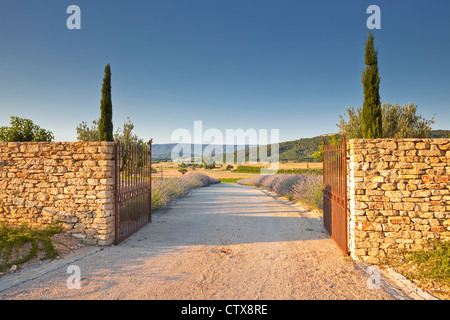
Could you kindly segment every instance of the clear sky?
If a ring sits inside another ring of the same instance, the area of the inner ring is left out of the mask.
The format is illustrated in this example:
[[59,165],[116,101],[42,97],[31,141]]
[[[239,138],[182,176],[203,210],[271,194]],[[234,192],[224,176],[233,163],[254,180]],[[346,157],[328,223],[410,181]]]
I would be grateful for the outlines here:
[[[53,132],[57,141],[76,141],[76,126],[82,121],[90,122],[99,117],[102,81],[106,64],[111,63],[112,78],[113,119],[115,127],[122,125],[128,116],[135,125],[135,133],[145,139],[154,138],[154,143],[168,143],[173,130],[180,128],[193,130],[195,120],[203,120],[203,129],[279,129],[281,142],[339,131],[335,125],[347,106],[361,106],[363,99],[361,72],[364,67],[364,42],[369,30],[366,26],[368,5],[376,4],[381,8],[381,30],[375,30],[375,44],[379,52],[380,92],[382,101],[403,104],[410,102],[417,104],[419,113],[430,119],[436,113],[434,129],[450,129],[450,0],[371,1],[359,0],[302,1],[298,0],[70,0],[47,0],[43,1],[1,0],[0,8],[0,126],[9,124],[10,115],[24,117]],[[81,8],[81,30],[70,30],[66,27],[67,7],[73,3]]]

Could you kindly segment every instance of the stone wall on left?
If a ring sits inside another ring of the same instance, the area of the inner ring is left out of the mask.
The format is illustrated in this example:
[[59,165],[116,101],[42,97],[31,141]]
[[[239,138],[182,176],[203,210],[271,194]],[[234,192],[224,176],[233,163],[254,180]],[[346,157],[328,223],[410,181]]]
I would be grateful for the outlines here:
[[89,244],[96,245],[110,245],[114,240],[114,142],[10,142],[0,144],[0,223],[19,225],[26,222],[32,225],[39,225],[43,226],[57,221],[61,222],[67,232]]

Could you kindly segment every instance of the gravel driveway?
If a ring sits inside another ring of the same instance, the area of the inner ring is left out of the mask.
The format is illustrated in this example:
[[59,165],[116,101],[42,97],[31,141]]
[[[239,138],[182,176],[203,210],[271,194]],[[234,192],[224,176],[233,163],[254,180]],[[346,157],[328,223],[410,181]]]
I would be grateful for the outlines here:
[[68,289],[67,284],[67,265],[34,279],[0,292],[0,299],[208,299],[250,300],[258,299],[396,299],[383,285],[380,289],[369,289],[366,283],[369,275],[349,259],[344,257],[339,249],[322,227],[320,221],[302,213],[293,206],[287,205],[256,188],[231,184],[219,184],[204,188],[197,189],[187,196],[180,199],[173,208],[155,216],[152,223],[118,246],[111,246],[74,262],[81,272],[80,289]]

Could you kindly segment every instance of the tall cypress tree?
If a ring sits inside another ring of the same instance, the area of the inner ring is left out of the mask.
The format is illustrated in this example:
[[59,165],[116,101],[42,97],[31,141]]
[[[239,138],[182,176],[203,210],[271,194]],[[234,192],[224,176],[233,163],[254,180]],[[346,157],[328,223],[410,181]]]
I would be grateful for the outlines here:
[[365,45],[365,63],[366,67],[362,73],[362,80],[364,91],[364,100],[362,112],[362,118],[363,138],[382,138],[382,114],[379,89],[380,80],[378,70],[378,53],[374,47],[374,36],[371,31]]
[[99,120],[98,126],[99,132],[99,141],[113,141],[113,134],[112,111],[111,88],[111,74],[110,63],[105,68],[105,75],[103,81],[102,92],[101,107],[100,105],[101,111],[101,116]]

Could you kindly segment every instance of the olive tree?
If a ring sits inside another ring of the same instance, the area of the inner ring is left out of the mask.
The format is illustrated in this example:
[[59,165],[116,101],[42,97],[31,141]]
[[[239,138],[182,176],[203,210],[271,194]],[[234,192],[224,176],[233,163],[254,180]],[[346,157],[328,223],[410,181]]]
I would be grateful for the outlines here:
[[[427,138],[432,130],[431,126],[434,122],[434,116],[429,121],[417,113],[417,107],[415,104],[411,103],[401,106],[398,104],[383,103],[381,108],[382,116],[382,138]],[[345,116],[340,115],[340,119],[337,125],[341,135],[344,135],[347,139],[364,138],[363,131],[363,120],[361,107],[347,107],[347,120]]]
[[54,140],[54,136],[52,132],[39,127],[38,125],[34,124],[32,120],[13,116],[10,119],[10,126],[4,126],[0,127],[0,141],[3,142],[50,142]]

